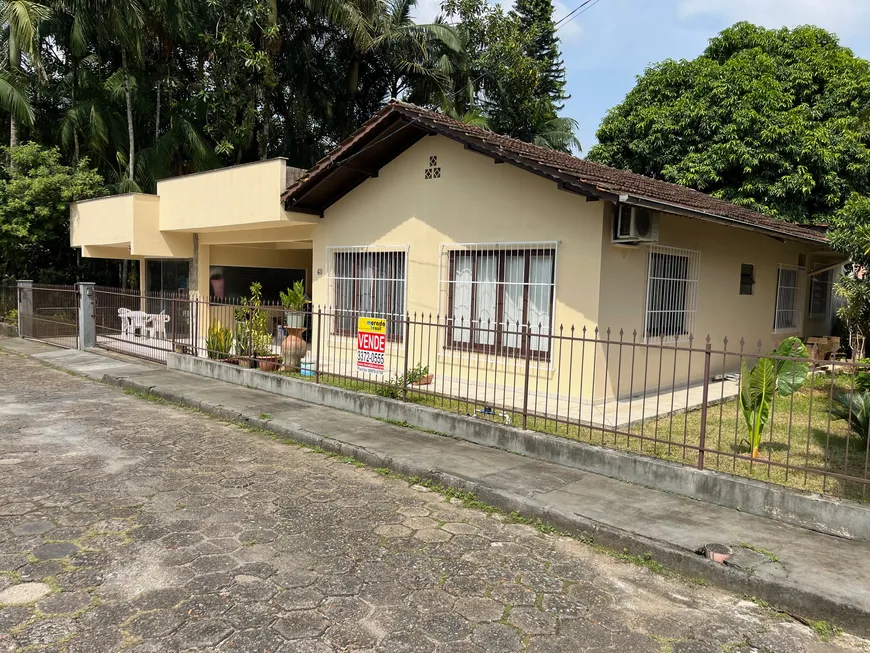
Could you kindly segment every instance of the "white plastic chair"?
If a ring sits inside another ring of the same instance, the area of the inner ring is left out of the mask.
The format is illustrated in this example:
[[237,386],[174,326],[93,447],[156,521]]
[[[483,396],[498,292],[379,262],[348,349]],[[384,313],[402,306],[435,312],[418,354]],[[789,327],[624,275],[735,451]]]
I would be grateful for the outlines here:
[[123,307],[118,309],[118,315],[120,319],[121,325],[121,335],[129,335],[131,331],[130,310]]
[[161,311],[159,314],[153,314],[148,316],[148,325],[146,328],[149,338],[159,338],[166,339],[166,325],[170,320],[170,316]]
[[129,311],[128,315],[130,322],[130,333],[135,336],[138,330],[139,335],[145,335],[147,324],[147,314],[143,311]]

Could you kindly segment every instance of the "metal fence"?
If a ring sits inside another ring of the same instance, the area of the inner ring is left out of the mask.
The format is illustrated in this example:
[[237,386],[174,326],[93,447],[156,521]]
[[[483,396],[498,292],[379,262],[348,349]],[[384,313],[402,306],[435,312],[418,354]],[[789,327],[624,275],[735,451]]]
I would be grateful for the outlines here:
[[[358,366],[357,318],[370,316],[328,307],[305,312],[301,331],[286,329],[284,309],[274,304],[253,305],[237,300],[196,301],[180,295],[145,295],[98,288],[95,299],[98,345],[162,362],[171,351],[216,359],[361,392],[371,393],[594,444],[851,499],[870,501],[870,393],[870,367],[845,360],[820,360],[774,355],[761,342],[701,341],[683,335],[646,342],[639,333],[558,326],[549,329],[520,324],[467,323],[436,315],[379,316],[387,321],[382,373]],[[747,397],[766,393],[762,406],[740,401],[740,371],[744,365]],[[792,375],[794,393],[769,392],[767,374],[778,373],[782,390]]]
[[76,348],[78,343],[78,321],[79,301],[77,287],[69,285],[34,284],[27,289],[19,289],[19,302],[21,293],[27,293],[30,306],[26,311],[19,308],[20,336],[43,341],[56,346],[67,348]]

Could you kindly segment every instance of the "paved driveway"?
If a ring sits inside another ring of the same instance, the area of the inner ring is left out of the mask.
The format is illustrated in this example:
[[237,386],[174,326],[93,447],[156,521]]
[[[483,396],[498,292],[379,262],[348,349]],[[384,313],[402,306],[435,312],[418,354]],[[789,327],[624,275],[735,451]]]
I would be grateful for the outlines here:
[[346,650],[411,651],[652,651],[693,652],[869,650],[865,642],[844,635],[824,644],[810,628],[718,590],[670,578],[615,559],[569,538],[558,537],[447,501],[442,496],[336,458],[284,444],[184,409],[158,404],[0,352],[0,651],[197,651],[289,652]]

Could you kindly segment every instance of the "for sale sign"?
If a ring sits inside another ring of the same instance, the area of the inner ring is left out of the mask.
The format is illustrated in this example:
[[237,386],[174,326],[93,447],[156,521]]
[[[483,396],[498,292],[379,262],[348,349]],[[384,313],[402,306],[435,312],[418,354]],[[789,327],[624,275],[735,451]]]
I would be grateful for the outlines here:
[[384,372],[386,337],[386,320],[378,318],[369,318],[359,317],[358,322],[357,365],[359,369],[369,372],[380,373]]

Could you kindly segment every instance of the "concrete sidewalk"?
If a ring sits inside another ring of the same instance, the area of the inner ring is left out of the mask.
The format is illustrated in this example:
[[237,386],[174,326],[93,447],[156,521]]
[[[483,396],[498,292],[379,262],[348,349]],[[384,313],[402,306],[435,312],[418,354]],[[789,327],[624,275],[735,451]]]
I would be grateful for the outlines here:
[[[250,423],[295,440],[352,456],[368,464],[426,478],[475,493],[483,501],[594,539],[597,543],[638,554],[648,553],[667,567],[767,601],[779,608],[810,619],[828,619],[862,636],[870,634],[870,543],[846,540],[604,477],[437,435],[414,430],[349,413],[143,363],[96,353],[57,349],[27,340],[0,339],[1,348],[31,356],[56,367],[98,380],[155,394],[224,418]],[[706,542],[723,542],[739,546],[732,565],[715,565],[692,552]]]

